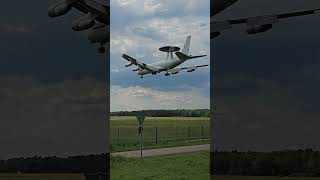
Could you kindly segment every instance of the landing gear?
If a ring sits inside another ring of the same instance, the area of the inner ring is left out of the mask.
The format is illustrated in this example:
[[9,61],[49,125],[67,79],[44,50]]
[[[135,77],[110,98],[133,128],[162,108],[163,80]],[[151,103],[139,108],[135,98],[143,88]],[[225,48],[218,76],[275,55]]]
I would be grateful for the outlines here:
[[106,50],[106,47],[105,49],[104,44],[100,44],[102,45],[98,48],[98,52],[101,54],[104,54]]
[[142,80],[143,76],[143,75],[141,75],[140,77]]
[[158,73],[154,72],[153,71],[152,75],[156,75]]
[[165,76],[170,76],[170,73],[167,72],[166,74],[165,72]]

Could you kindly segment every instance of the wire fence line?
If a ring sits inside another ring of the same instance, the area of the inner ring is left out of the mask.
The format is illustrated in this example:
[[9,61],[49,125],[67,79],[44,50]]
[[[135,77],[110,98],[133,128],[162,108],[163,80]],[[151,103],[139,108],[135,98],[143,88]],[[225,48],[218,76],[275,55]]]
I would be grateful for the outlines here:
[[[210,125],[187,125],[185,126],[145,126],[143,130],[144,136],[144,144],[150,145],[171,142],[188,141],[202,139],[210,139]],[[119,126],[117,127],[111,127],[111,141],[112,145],[122,146],[126,146],[135,145],[139,144],[139,133],[137,127],[129,126]]]

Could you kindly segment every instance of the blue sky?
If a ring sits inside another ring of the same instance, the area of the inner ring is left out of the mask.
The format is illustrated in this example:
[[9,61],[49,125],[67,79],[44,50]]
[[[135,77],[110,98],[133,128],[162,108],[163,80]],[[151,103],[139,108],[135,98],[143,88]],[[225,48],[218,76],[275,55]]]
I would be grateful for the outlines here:
[[199,69],[192,73],[182,72],[173,76],[165,77],[163,73],[157,76],[145,76],[143,80],[128,68],[123,67],[126,61],[121,58],[121,54],[126,53],[146,63],[150,63],[158,61],[165,58],[166,54],[158,50],[161,46],[170,45],[182,47],[188,35],[192,35],[190,53],[195,55],[200,54],[208,54],[207,58],[195,59],[180,66],[184,66],[202,64],[208,64],[210,56],[209,23],[209,0],[180,0],[172,1],[166,0],[162,1],[152,0],[111,0],[111,40],[110,44],[111,80],[111,111],[124,110],[153,109],[201,108],[209,108],[210,68]]

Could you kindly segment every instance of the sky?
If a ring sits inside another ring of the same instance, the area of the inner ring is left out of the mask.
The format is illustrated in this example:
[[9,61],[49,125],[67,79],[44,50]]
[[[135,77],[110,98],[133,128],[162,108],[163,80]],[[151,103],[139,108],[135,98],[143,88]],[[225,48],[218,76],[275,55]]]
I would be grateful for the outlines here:
[[[320,69],[319,32],[320,28],[319,23],[320,15],[312,15],[283,20],[276,24],[272,30],[260,34],[249,36],[243,32],[244,26],[237,26],[232,30],[226,31],[218,38],[211,40],[211,63],[216,64],[216,73],[212,74],[215,86],[212,99],[215,104],[215,111],[219,113],[213,123],[213,149],[235,149],[244,151],[251,150],[265,151],[306,148],[320,149],[320,144],[317,139],[320,135],[318,130],[320,125],[319,119],[320,115],[319,76]],[[263,0],[259,1],[249,0],[240,0],[230,8],[214,17],[215,20],[235,19],[252,16],[291,12],[320,8],[320,3],[315,0],[288,0],[278,1]]]
[[210,26],[209,22],[210,6],[210,0],[178,0],[174,1],[164,0],[160,1],[154,0],[111,0],[111,37],[110,42],[111,84],[110,88],[111,96],[111,111],[127,110],[156,109],[186,109],[209,108],[210,74],[210,68],[207,67],[198,69],[192,73],[182,72],[176,75],[165,77],[163,72],[156,76],[147,75],[142,79],[136,73],[131,71],[132,68],[125,68],[126,61],[120,56],[124,53],[136,58],[148,64],[166,59],[166,54],[157,50],[163,46],[172,45],[182,48],[187,36],[192,35],[191,42],[190,53],[194,55],[207,54],[208,56],[204,58],[195,59],[180,65],[182,67],[205,64],[210,64],[210,47],[209,32]]

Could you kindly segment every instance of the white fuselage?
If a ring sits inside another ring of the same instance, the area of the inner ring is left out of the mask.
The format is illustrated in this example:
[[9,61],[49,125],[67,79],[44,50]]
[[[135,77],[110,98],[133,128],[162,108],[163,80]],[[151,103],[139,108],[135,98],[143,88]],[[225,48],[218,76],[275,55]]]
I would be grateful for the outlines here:
[[[153,67],[157,68],[161,71],[159,72],[167,71],[174,68],[178,66],[184,62],[185,62],[185,60],[181,60],[177,58],[172,58],[174,59],[169,59],[154,63],[150,64],[149,65]],[[139,75],[144,75],[152,73],[153,72],[145,69],[141,69],[136,73]]]

